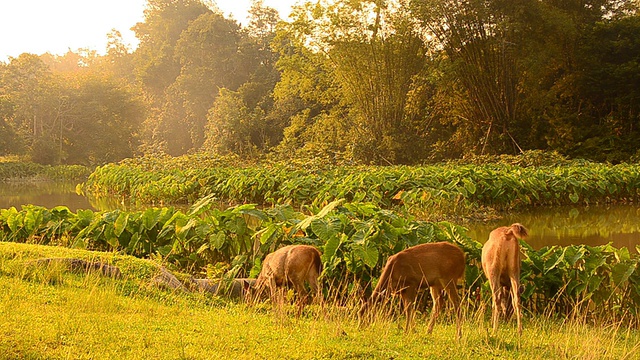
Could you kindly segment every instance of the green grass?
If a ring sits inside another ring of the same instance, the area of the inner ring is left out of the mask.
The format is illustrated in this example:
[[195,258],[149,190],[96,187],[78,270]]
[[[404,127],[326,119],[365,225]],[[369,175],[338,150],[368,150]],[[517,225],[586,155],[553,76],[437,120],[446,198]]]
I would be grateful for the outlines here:
[[[148,284],[156,265],[149,261],[119,255],[24,244],[0,243],[0,359],[313,359],[404,359],[427,358],[464,359],[513,358],[524,359],[631,359],[640,357],[640,335],[636,329],[620,324],[593,326],[580,321],[565,321],[542,317],[525,317],[523,338],[517,339],[514,322],[502,324],[496,336],[491,336],[487,313],[475,312],[466,314],[461,341],[455,341],[455,324],[445,316],[439,320],[432,334],[425,334],[427,314],[419,315],[413,332],[404,335],[402,318],[392,319],[378,318],[368,326],[360,328],[355,317],[355,306],[344,308],[329,304],[323,308],[316,305],[309,307],[301,318],[295,318],[293,307],[275,312],[268,303],[252,307],[203,294],[190,294],[157,289]],[[73,257],[105,261],[121,267],[125,278],[116,280],[93,275],[72,274],[60,267],[35,267],[27,261],[42,257]]]

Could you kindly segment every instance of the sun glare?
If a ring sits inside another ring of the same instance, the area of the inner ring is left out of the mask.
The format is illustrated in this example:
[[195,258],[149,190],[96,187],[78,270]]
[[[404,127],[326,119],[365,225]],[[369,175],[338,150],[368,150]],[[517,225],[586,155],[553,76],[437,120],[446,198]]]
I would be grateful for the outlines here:
[[[124,43],[133,47],[137,46],[137,40],[131,28],[138,22],[144,21],[143,13],[147,0],[31,0],[9,1],[1,0],[0,5],[0,33],[2,37],[0,44],[0,61],[5,61],[12,57],[16,57],[23,53],[43,54],[47,52],[60,55],[70,50],[87,49],[102,53],[106,50],[107,35],[114,28],[122,34]],[[230,15],[243,24],[252,0],[218,0],[217,5],[226,17]],[[288,15],[290,7],[298,0],[264,0],[264,5],[276,8],[285,19]]]

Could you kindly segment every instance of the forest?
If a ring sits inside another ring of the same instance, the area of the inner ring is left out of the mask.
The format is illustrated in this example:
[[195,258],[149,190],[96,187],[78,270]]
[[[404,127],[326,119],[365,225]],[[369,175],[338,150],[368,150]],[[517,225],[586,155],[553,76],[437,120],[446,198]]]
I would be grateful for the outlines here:
[[260,0],[253,0],[248,24],[224,16],[214,3],[202,0],[148,0],[143,21],[133,27],[140,44],[134,50],[123,43],[120,33],[111,31],[105,55],[82,49],[61,55],[27,53],[0,63],[0,156],[17,156],[42,164],[100,165],[142,155],[179,155],[199,153],[236,156],[250,161],[264,159],[282,160],[312,158],[339,165],[382,165],[423,164],[475,155],[517,154],[527,150],[555,151],[564,156],[614,163],[639,161],[640,153],[640,2],[629,0],[487,0],[483,1],[341,0],[301,1],[286,21]]

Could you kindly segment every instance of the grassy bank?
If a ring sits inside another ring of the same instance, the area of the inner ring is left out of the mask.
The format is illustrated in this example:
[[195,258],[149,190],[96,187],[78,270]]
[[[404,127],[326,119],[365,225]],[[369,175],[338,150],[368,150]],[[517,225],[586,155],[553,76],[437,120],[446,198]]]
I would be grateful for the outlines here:
[[80,182],[85,180],[93,170],[85,166],[77,165],[61,165],[53,166],[11,159],[0,158],[0,181],[27,182],[54,181],[76,181]]
[[[426,315],[419,316],[414,333],[406,334],[402,332],[403,319],[379,319],[369,327],[359,328],[355,316],[355,306],[339,307],[329,304],[323,308],[311,306],[299,320],[288,313],[275,313],[267,303],[253,308],[209,295],[166,291],[150,287],[149,281],[156,266],[149,261],[111,254],[24,244],[0,243],[0,359],[218,359],[270,359],[274,358],[311,359],[373,358],[378,359],[442,358],[455,359],[515,358],[520,359],[630,359],[639,357],[640,334],[626,325],[614,324],[604,327],[590,325],[581,320],[565,321],[539,316],[525,318],[523,337],[519,341],[515,335],[513,323],[503,325],[495,336],[489,335],[487,314],[482,311],[466,313],[462,339],[456,343],[454,324],[443,316],[430,336],[426,334]],[[31,267],[28,261],[44,257],[70,257],[102,260],[122,268],[122,280],[91,275],[73,274],[57,267]]]
[[[334,202],[310,216],[295,211],[289,206],[261,209],[249,204],[222,210],[210,208],[207,201],[201,201],[187,213],[171,208],[150,208],[142,212],[113,211],[105,212],[80,211],[73,213],[63,207],[48,209],[32,206],[20,211],[14,209],[0,210],[0,241],[63,246],[109,252],[117,252],[142,258],[158,258],[184,272],[219,277],[256,277],[265,255],[286,244],[312,244],[322,252],[324,282],[336,285],[332,294],[343,299],[363,288],[371,288],[389,256],[405,248],[426,242],[447,241],[457,244],[465,252],[467,265],[464,278],[467,290],[489,295],[489,287],[480,266],[481,243],[468,237],[464,228],[448,222],[433,223],[409,219],[365,203]],[[528,310],[537,314],[553,313],[558,316],[574,316],[576,305],[580,306],[578,314],[615,321],[640,312],[640,256],[626,248],[617,249],[610,245],[592,246],[579,245],[534,249],[521,240],[522,258],[521,282],[522,286],[521,301]],[[477,304],[473,296],[465,296],[462,300],[475,308]]]

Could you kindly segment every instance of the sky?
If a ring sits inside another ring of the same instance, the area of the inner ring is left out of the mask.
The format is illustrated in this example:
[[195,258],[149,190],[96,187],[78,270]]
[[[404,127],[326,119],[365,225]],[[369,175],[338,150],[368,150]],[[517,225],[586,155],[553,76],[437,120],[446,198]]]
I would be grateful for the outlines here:
[[[69,49],[75,51],[81,48],[88,48],[102,54],[106,50],[107,34],[114,28],[121,32],[124,42],[134,47],[138,42],[130,28],[143,20],[143,11],[147,0],[0,0],[0,61],[5,62],[11,57],[16,57],[23,53],[43,54],[47,52],[59,55],[66,53]],[[246,23],[247,12],[251,4],[251,0],[214,0],[225,16],[231,15],[242,24]],[[287,19],[292,5],[299,0],[264,0],[264,5],[277,9],[283,19]]]

